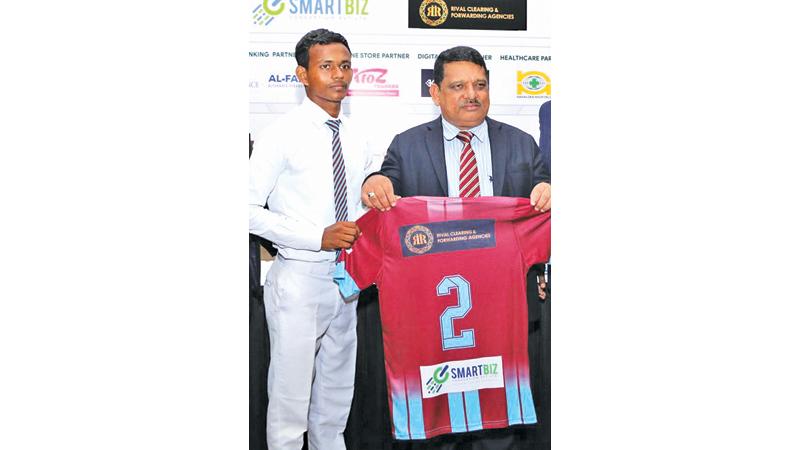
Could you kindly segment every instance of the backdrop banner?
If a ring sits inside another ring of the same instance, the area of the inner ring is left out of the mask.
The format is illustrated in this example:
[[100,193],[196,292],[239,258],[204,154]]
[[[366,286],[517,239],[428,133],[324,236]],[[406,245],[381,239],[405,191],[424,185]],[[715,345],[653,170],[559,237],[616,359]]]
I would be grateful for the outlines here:
[[426,28],[504,30],[527,30],[527,1],[514,0],[409,0],[408,5],[408,28]]

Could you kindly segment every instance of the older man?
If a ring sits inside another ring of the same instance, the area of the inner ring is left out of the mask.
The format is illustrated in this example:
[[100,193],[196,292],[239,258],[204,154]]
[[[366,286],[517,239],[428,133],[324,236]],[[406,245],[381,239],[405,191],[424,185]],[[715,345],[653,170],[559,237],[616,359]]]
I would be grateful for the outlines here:
[[[551,206],[550,178],[535,140],[532,136],[512,126],[487,117],[490,103],[488,72],[482,56],[473,48],[460,46],[446,50],[439,55],[434,66],[434,83],[430,88],[431,97],[441,111],[441,117],[398,134],[391,143],[380,171],[367,177],[362,187],[361,198],[365,205],[384,211],[389,210],[400,196],[440,196],[461,197],[494,196],[529,197],[532,206],[539,211],[548,211]],[[543,411],[549,407],[545,399],[544,375],[539,364],[541,349],[541,303],[537,294],[537,274],[535,269],[528,274],[529,331],[529,356],[532,367],[534,399],[539,420],[535,430],[492,430],[430,441],[425,445],[415,444],[415,448],[468,448],[471,443],[473,449],[512,449],[549,448],[549,439],[543,439],[550,424],[542,419],[550,416]],[[366,325],[377,320],[377,307],[362,305],[358,319]],[[376,339],[362,334],[359,339]]]

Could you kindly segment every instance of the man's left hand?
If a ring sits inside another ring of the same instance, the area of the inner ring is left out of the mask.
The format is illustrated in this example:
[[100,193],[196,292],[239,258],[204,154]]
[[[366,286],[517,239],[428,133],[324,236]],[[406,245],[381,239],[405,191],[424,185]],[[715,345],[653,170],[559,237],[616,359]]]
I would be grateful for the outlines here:
[[536,211],[543,212],[550,210],[551,206],[551,187],[549,183],[541,182],[535,186],[531,192],[530,197],[531,204]]
[[543,276],[539,277],[537,277],[537,281],[538,295],[541,300],[546,300],[547,294],[546,295],[547,284]]

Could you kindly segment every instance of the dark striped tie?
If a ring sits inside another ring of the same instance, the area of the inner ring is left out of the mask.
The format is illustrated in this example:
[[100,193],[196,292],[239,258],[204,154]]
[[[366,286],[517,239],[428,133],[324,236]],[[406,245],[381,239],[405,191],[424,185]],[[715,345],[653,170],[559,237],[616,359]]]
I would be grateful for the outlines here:
[[480,196],[479,176],[476,157],[471,145],[472,133],[468,131],[460,131],[456,137],[465,144],[460,155],[459,186],[459,197],[467,198]]
[[[342,121],[330,119],[326,121],[326,125],[333,131],[332,146],[332,159],[334,190],[335,212],[336,222],[348,220],[347,202],[346,174],[340,139],[339,127]],[[340,251],[336,250],[337,258]]]

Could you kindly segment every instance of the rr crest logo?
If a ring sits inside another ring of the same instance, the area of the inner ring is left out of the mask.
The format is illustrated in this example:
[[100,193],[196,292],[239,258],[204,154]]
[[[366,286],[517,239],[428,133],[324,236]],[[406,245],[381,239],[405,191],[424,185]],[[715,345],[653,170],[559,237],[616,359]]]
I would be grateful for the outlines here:
[[408,230],[404,238],[404,242],[407,249],[413,253],[418,254],[423,254],[429,251],[433,246],[434,240],[433,235],[430,229],[421,225],[417,225]]
[[419,10],[420,17],[425,24],[432,27],[435,27],[445,22],[448,16],[448,7],[444,0],[424,0],[421,4]]

